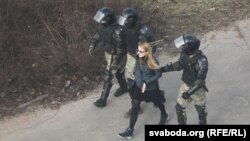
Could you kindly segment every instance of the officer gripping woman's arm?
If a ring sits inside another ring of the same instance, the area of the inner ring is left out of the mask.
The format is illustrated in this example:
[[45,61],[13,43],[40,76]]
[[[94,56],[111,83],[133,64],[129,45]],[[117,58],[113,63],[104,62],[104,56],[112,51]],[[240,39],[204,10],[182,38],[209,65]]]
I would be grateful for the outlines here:
[[175,45],[176,47],[181,49],[181,53],[179,58],[176,62],[168,64],[165,66],[161,67],[161,71],[163,72],[178,71],[183,70],[182,76],[182,80],[184,83],[180,88],[179,93],[177,99],[176,110],[178,122],[180,124],[186,124],[186,112],[185,108],[186,108],[188,103],[192,101],[194,101],[195,106],[199,116],[199,124],[206,124],[206,115],[207,115],[205,103],[206,104],[205,90],[206,91],[208,91],[206,85],[205,86],[205,81],[208,70],[208,61],[206,57],[200,49],[199,51],[200,41],[197,37],[189,34],[185,34],[175,39]]
[[[198,60],[199,70],[197,74],[197,80],[194,81],[192,85],[193,85],[188,91],[184,93],[182,97],[185,99],[187,99],[194,93],[199,89],[203,87],[204,87],[206,91],[208,91],[205,85],[205,82],[206,74],[208,70],[208,63],[205,58],[202,58]],[[173,63],[170,63],[165,66],[161,67],[161,69],[162,73],[167,72],[175,71],[179,71],[183,69],[182,66],[183,66],[182,59],[184,58],[180,57],[179,60]],[[186,76],[182,76],[184,77]],[[186,78],[182,78],[184,79]]]
[[[183,94],[183,98],[186,99],[187,99],[194,93],[199,89],[203,87],[207,91],[208,91],[205,85],[205,81],[208,70],[208,62],[206,57],[199,49],[198,51],[198,46],[195,46],[195,43],[194,46],[193,46],[181,48],[183,50],[182,51],[179,58],[177,62],[167,64],[166,66],[161,67],[161,69],[162,73],[166,72],[177,71],[183,70],[182,80],[190,86],[192,86],[190,89]],[[189,41],[192,42],[192,40]],[[192,77],[194,78],[189,78]]]

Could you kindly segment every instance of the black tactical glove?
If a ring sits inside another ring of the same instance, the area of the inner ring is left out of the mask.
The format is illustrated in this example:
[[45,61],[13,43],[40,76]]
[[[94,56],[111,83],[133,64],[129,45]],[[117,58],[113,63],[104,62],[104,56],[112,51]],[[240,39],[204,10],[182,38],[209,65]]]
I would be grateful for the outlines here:
[[186,100],[190,97],[190,94],[188,92],[184,92],[182,95],[182,98]]
[[168,64],[165,66],[161,67],[161,71],[162,73],[167,72],[173,71],[174,70],[173,65],[171,62],[170,64]]
[[165,67],[160,67],[161,73],[163,73],[165,69],[163,68]]

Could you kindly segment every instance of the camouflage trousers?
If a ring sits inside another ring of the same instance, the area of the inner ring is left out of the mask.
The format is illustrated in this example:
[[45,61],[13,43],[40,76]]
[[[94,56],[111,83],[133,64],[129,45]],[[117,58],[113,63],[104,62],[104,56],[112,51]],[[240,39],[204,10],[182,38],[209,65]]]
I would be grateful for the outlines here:
[[111,70],[111,74],[114,75],[118,70],[123,71],[124,71],[124,69],[126,61],[126,55],[121,56],[114,54],[113,56],[113,60],[112,58],[112,54],[110,53],[105,52],[105,59],[107,63],[106,70]]
[[183,84],[182,84],[179,90],[178,96],[177,99],[177,103],[183,107],[184,108],[186,108],[188,104],[192,102],[193,101],[195,105],[200,106],[205,106],[206,104],[206,94],[205,96],[206,91],[202,88],[201,88],[195,92],[195,93],[191,95],[189,99],[186,100],[182,98],[182,94],[190,89],[189,85],[188,87],[185,83]]
[[131,79],[134,80],[135,79],[134,72],[136,62],[135,57],[135,56],[129,53],[127,53],[127,60],[126,65],[125,69],[126,67],[125,75],[127,79]]

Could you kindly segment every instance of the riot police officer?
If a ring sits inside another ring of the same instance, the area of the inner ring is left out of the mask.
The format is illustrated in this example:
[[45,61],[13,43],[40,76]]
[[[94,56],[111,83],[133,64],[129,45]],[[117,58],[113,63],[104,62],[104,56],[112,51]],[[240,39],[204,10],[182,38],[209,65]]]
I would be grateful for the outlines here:
[[[150,42],[154,41],[154,37],[151,31],[148,26],[143,23],[139,16],[137,12],[134,8],[129,7],[124,9],[123,10],[120,16],[119,15],[118,23],[120,26],[119,30],[116,31],[118,46],[125,46],[127,52],[127,56],[125,76],[126,76],[128,89],[130,89],[132,86],[134,82],[135,77],[134,76],[134,70],[136,61],[135,57],[136,57],[137,50],[139,41],[145,41]],[[126,117],[130,116],[131,110],[131,108],[125,115]],[[155,49],[153,49],[153,52],[155,52]]]
[[109,95],[111,87],[112,87],[112,81],[113,75],[115,75],[119,84],[120,88],[115,92],[115,96],[119,96],[127,92],[127,88],[126,81],[123,68],[125,64],[124,57],[126,54],[126,49],[121,46],[117,46],[117,44],[115,40],[115,31],[118,27],[117,20],[117,18],[112,9],[108,7],[104,7],[97,11],[97,12],[95,16],[94,15],[94,20],[99,23],[100,23],[100,26],[96,34],[92,37],[91,42],[89,49],[89,53],[91,56],[96,46],[101,42],[103,48],[105,52],[105,58],[107,62],[107,66],[104,75],[104,83],[101,95],[100,97],[94,104],[99,107],[104,107],[106,104],[107,99]]
[[148,26],[142,23],[142,20],[140,20],[137,12],[134,8],[128,7],[123,10],[121,15],[118,20],[118,24],[121,25],[120,30],[116,32],[120,38],[120,43],[121,47],[123,44],[126,48],[127,52],[126,73],[126,75],[128,86],[129,87],[130,87],[134,79],[134,71],[135,61],[136,51],[138,46],[138,42],[141,41],[145,41],[150,42],[154,40],[154,37]]
[[162,72],[178,71],[183,70],[182,79],[184,83],[180,88],[179,93],[177,99],[177,103],[175,107],[176,108],[177,118],[179,124],[186,124],[187,117],[186,114],[186,108],[188,104],[192,101],[194,101],[195,107],[198,113],[199,120],[199,124],[203,125],[207,124],[206,97],[205,93],[208,91],[205,82],[208,70],[208,62],[207,58],[199,48],[200,44],[200,40],[196,36],[189,34],[184,34],[174,40],[176,48],[181,48],[181,53],[178,61],[168,64],[161,68]]

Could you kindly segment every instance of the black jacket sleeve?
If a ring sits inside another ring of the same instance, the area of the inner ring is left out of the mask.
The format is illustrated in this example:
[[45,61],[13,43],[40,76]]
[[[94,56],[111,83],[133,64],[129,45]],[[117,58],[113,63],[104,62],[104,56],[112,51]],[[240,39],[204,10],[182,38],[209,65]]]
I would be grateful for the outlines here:
[[154,69],[154,75],[148,79],[143,81],[147,84],[146,85],[151,83],[155,81],[161,77],[162,75],[161,70],[159,69]]
[[180,71],[182,68],[183,58],[182,54],[181,54],[178,60],[179,61],[173,62],[175,63],[170,63],[165,66],[161,67],[161,71],[164,72],[176,71]]
[[198,81],[197,79],[194,83],[194,86],[189,89],[188,92],[191,95],[201,88],[201,87],[205,88],[206,91],[208,91],[205,85],[205,81],[208,70],[208,62],[206,57],[204,56],[203,56],[199,59],[198,60],[198,64],[199,68],[198,75]]
[[98,30],[92,38],[91,37],[90,43],[92,47],[93,45],[94,49],[101,40],[101,38]]
[[198,60],[199,71],[198,72],[198,78],[202,80],[205,80],[206,78],[206,77],[208,70],[208,62],[206,57],[204,56],[199,59]]

